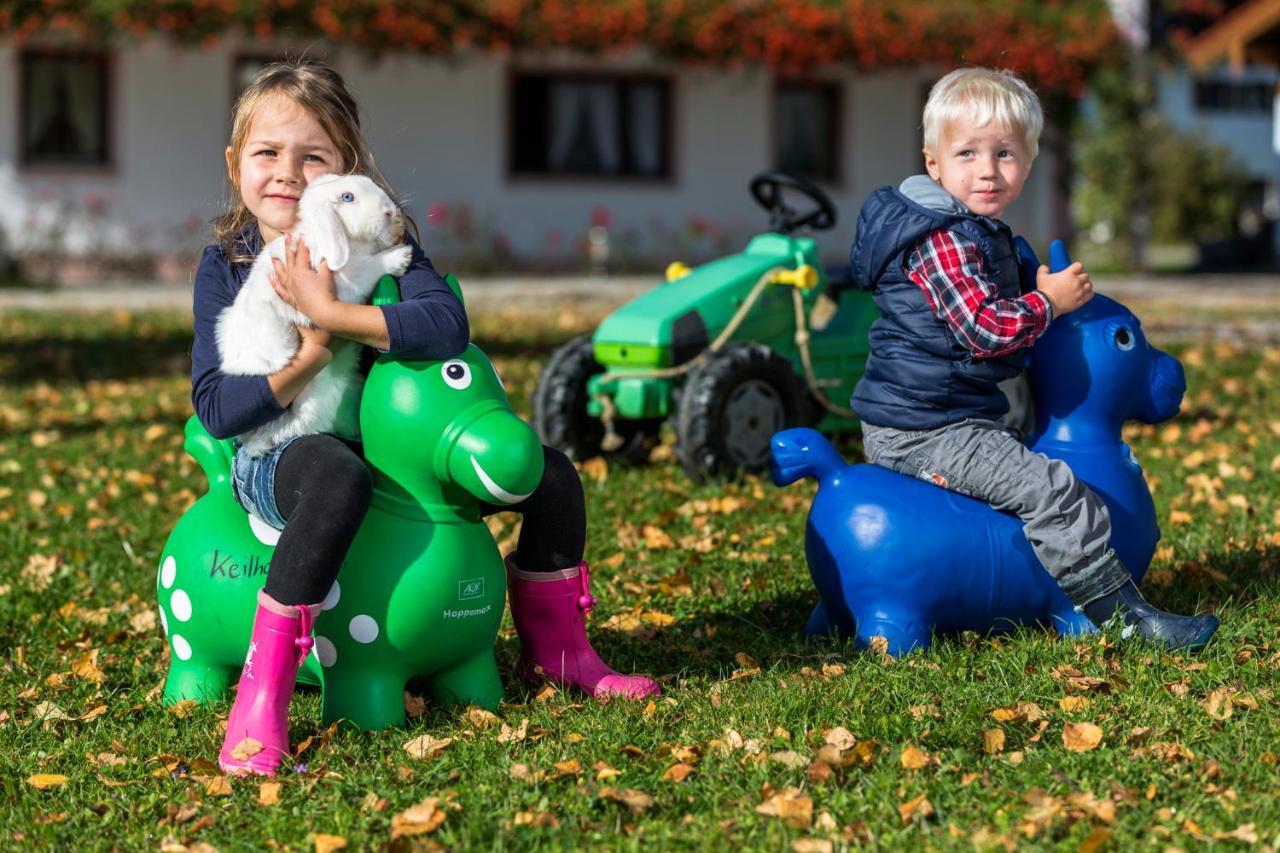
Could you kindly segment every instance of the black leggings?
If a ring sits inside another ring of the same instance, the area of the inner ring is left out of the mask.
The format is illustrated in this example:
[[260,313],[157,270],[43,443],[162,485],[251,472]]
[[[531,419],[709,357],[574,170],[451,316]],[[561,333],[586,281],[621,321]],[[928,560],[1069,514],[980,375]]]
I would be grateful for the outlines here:
[[[315,604],[323,599],[332,585],[369,506],[372,493],[372,479],[367,465],[352,446],[330,435],[310,435],[294,441],[282,454],[275,472],[275,494],[278,510],[287,521],[272,559],[265,587],[267,594],[285,605]],[[520,568],[529,571],[557,571],[581,563],[585,547],[586,523],[583,489],[575,467],[561,451],[544,446],[545,467],[543,477],[530,497],[513,506],[481,504],[484,517],[504,510],[522,513],[523,521],[515,558]]]

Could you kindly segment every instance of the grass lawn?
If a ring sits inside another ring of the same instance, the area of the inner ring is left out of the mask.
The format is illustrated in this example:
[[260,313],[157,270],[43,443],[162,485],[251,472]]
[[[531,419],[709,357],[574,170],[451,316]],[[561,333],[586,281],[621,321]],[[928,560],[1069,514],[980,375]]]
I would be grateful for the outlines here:
[[[402,730],[374,733],[320,729],[316,692],[302,692],[293,704],[293,740],[308,744],[278,784],[225,779],[214,764],[227,705],[162,710],[157,698],[168,656],[154,607],[156,557],[176,517],[204,488],[203,475],[180,446],[189,407],[189,320],[177,314],[63,316],[9,313],[0,327],[0,848],[180,849],[432,847],[664,847],[789,849],[1030,846],[1069,849],[1199,847],[1211,841],[1280,848],[1280,437],[1280,349],[1163,341],[1186,364],[1191,391],[1176,421],[1126,434],[1153,484],[1164,537],[1145,586],[1156,602],[1180,611],[1210,608],[1223,619],[1218,637],[1198,659],[1098,638],[1066,642],[1040,630],[941,639],[929,651],[893,660],[837,643],[805,644],[799,635],[816,598],[804,564],[801,539],[812,485],[777,490],[766,480],[692,486],[662,447],[647,469],[584,468],[597,607],[591,631],[607,661],[662,677],[664,696],[650,704],[598,704],[510,679],[518,648],[509,629],[497,640],[508,700],[496,719],[426,706]],[[494,358],[521,412],[548,350],[595,319],[569,311],[542,321],[499,315],[476,318],[476,338]],[[432,758],[415,758],[403,745],[427,733],[445,744]],[[491,526],[500,542],[512,541],[517,518],[499,515]]]

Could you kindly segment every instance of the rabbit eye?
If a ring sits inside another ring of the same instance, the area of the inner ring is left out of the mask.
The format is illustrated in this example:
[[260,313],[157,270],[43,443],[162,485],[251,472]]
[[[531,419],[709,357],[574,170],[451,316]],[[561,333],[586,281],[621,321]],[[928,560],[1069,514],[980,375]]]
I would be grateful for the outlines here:
[[442,373],[445,382],[451,387],[458,390],[466,389],[471,383],[471,374],[470,367],[464,362],[460,360],[452,360],[443,364]]
[[345,202],[353,202],[355,198],[354,194],[350,192],[345,192],[340,195],[340,201]]

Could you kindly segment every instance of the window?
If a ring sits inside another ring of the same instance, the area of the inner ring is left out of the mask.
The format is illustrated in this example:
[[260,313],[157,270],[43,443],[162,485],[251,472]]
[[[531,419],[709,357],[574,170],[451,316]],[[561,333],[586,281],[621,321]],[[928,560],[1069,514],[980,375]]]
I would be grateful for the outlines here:
[[1194,102],[1197,109],[1209,111],[1242,113],[1247,114],[1268,115],[1272,112],[1276,89],[1276,83],[1263,81],[1243,81],[1201,78],[1194,82]]
[[776,168],[812,180],[834,182],[839,179],[839,86],[835,84],[784,81],[777,84],[775,95],[773,136]]
[[44,166],[110,166],[112,154],[109,137],[109,89],[110,67],[105,55],[88,53],[28,52],[22,55],[20,65],[20,155],[22,164]]
[[670,85],[666,78],[528,73],[516,75],[510,88],[509,167],[513,175],[561,176],[572,177],[662,179],[670,176]]

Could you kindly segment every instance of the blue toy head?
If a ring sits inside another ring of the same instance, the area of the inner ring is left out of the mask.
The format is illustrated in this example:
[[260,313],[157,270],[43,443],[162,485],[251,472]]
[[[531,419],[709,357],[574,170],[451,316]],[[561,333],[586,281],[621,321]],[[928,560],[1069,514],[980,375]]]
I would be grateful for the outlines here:
[[1032,350],[1031,371],[1039,428],[1043,428],[1049,418],[1060,420],[1069,416],[1095,418],[1118,429],[1125,420],[1136,419],[1150,424],[1166,420],[1178,412],[1186,387],[1183,368],[1176,359],[1149,344],[1138,320],[1126,307],[1105,296],[1097,295],[1084,307],[1053,322]]

